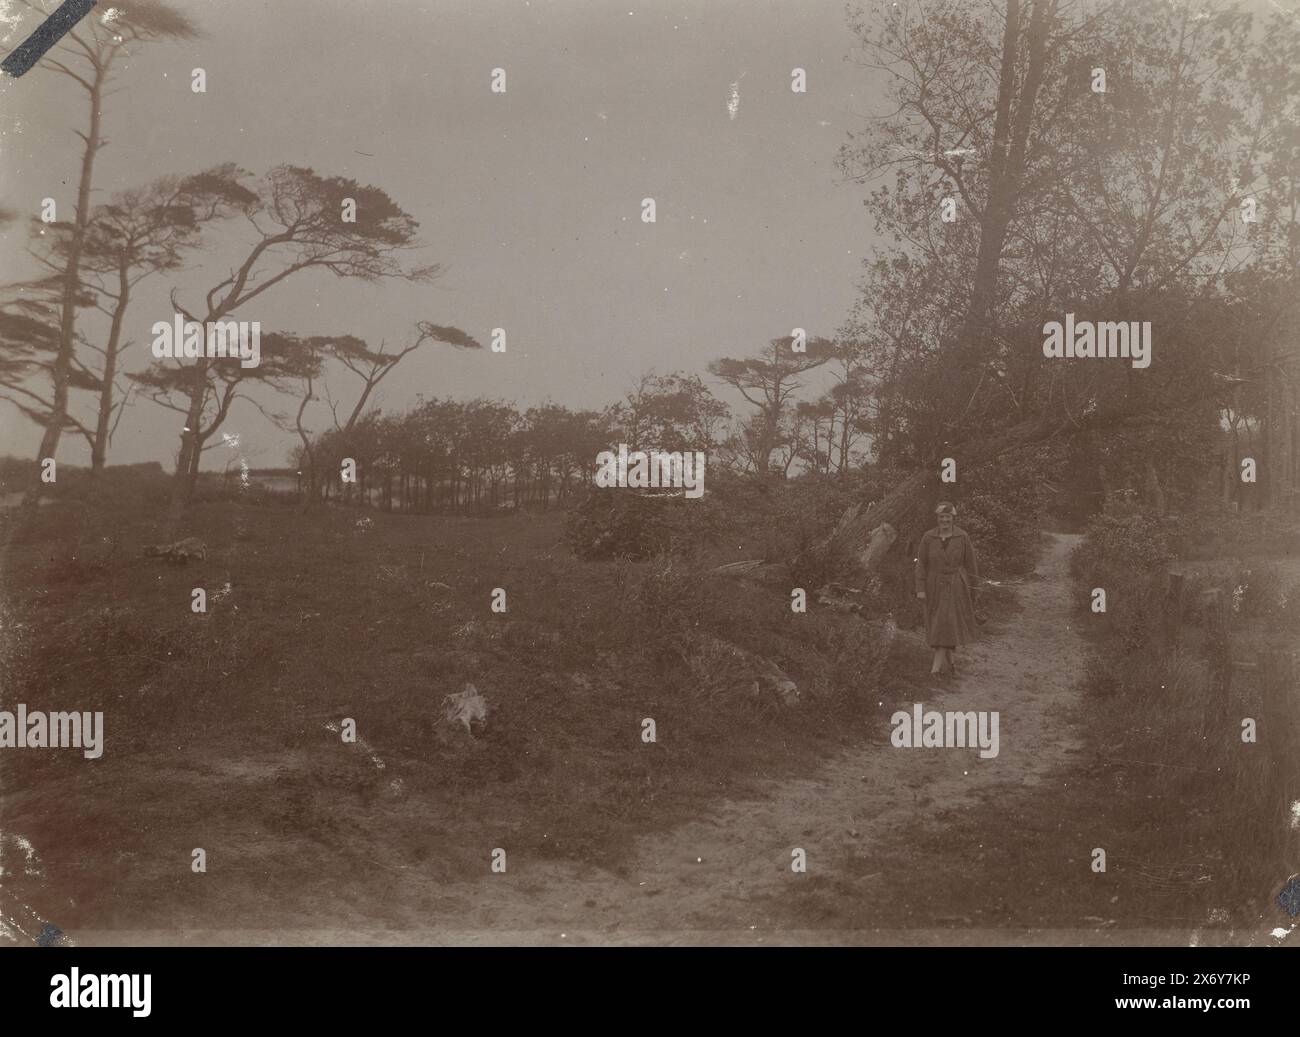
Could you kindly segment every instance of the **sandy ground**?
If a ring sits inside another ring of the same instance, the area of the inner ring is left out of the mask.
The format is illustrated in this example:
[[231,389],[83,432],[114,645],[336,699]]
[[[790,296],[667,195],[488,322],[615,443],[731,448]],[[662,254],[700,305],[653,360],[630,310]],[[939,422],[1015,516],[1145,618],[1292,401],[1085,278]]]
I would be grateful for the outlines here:
[[[507,854],[507,871],[467,881],[437,882],[415,869],[377,869],[374,881],[387,920],[399,914],[403,923],[379,931],[348,928],[171,932],[82,932],[75,935],[82,944],[176,943],[465,944],[979,944],[1112,942],[1118,936],[1049,926],[1019,931],[999,927],[998,904],[972,903],[960,917],[924,916],[898,904],[899,885],[922,886],[928,879],[900,833],[914,832],[918,824],[941,831],[968,811],[998,811],[1004,838],[1016,839],[1016,803],[1024,797],[1051,793],[1052,783],[1070,780],[1072,754],[1079,753],[1076,680],[1084,653],[1073,623],[1066,559],[1078,536],[1051,535],[1036,572],[1017,589],[1023,610],[1004,631],[962,651],[961,674],[953,683],[935,682],[923,702],[927,708],[999,711],[1001,752],[993,759],[980,759],[977,749],[903,749],[889,745],[889,717],[915,700],[883,698],[878,704],[879,737],[818,766],[805,779],[772,783],[750,799],[718,802],[708,814],[668,832],[643,837],[618,872],[559,861],[529,860]],[[880,923],[848,929],[827,914],[827,894],[853,906],[856,917],[879,917]],[[1122,942],[1184,942],[1168,932],[1137,933],[1129,929]],[[808,919],[805,893],[818,890],[820,918]],[[792,871],[792,850],[805,851],[807,873]],[[990,869],[1000,863],[991,857],[975,866]]]
[[[215,788],[232,797],[240,787],[277,797],[277,772],[313,774],[307,753],[180,760],[166,754],[144,763],[148,783],[129,786],[131,796],[166,788],[177,804],[193,803],[211,846],[240,846],[240,860],[200,879],[202,894],[163,874],[154,895],[183,926],[169,930],[77,928],[75,904],[49,884],[39,848],[11,830],[0,836],[0,946],[31,944],[47,918],[70,920],[69,937],[79,945],[878,945],[1208,945],[1243,942],[1240,934],[1218,931],[1146,898],[1129,876],[1090,874],[1088,849],[1107,837],[1083,805],[1115,791],[1097,786],[1080,731],[1086,707],[1077,684],[1085,656],[1067,566],[1077,535],[1050,534],[1035,572],[1015,588],[1022,611],[961,653],[959,678],[881,697],[869,738],[823,762],[810,760],[806,778],[753,784],[747,799],[717,799],[706,813],[675,828],[645,834],[613,870],[513,851],[505,834],[506,872],[463,877],[448,868],[409,863],[415,834],[438,829],[438,803],[397,788],[370,805],[346,796],[327,807],[334,849],[293,841],[317,838],[310,826],[298,834],[251,828],[248,819],[220,822],[203,811]],[[999,712],[999,755],[981,760],[977,748],[894,748],[889,739],[891,714],[911,708],[919,695],[926,709]],[[146,862],[125,855],[136,886],[148,889]],[[323,852],[339,865],[327,875],[308,865]],[[791,869],[795,850],[804,851],[806,873]],[[250,817],[269,813],[265,802],[250,800]],[[213,928],[222,919],[241,919],[241,928]]]

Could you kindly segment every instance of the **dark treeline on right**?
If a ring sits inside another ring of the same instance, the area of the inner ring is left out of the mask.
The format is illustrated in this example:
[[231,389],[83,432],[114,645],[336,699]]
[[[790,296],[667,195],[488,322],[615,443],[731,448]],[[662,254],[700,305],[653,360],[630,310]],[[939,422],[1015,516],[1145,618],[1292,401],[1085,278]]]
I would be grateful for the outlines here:
[[[839,156],[844,171],[872,185],[866,204],[878,231],[892,243],[872,261],[848,331],[863,346],[863,368],[874,372],[872,421],[877,461],[884,466],[928,466],[947,455],[980,463],[1028,441],[1065,440],[1069,444],[1044,477],[1059,490],[1095,498],[1124,487],[1141,488],[1160,510],[1212,495],[1230,501],[1251,495],[1238,464],[1248,454],[1257,461],[1259,504],[1289,499],[1296,487],[1294,330],[1287,314],[1297,299],[1297,77],[1300,37],[1295,20],[1279,11],[1258,19],[1223,4],[1124,3],[1095,7],[1009,0],[1004,21],[963,5],[881,7],[856,23],[865,62],[888,73],[888,115],[849,141]],[[1152,366],[1142,371],[1123,359],[1044,359],[1042,326],[1071,312],[1079,320],[1151,322]],[[945,199],[956,200],[955,221],[938,218]]]
[[[782,339],[754,358],[714,361],[709,370],[755,405],[732,453],[752,475],[797,475],[784,489],[769,561],[789,563],[816,587],[885,523],[898,530],[897,547],[872,559],[884,571],[902,570],[937,498],[950,498],[1000,574],[1023,572],[1033,564],[1029,543],[1045,511],[1075,527],[1092,520],[1133,525],[1124,533],[1159,566],[1159,544],[1220,543],[1283,523],[1297,490],[1296,306],[1300,249],[1296,183],[1300,168],[1300,24],[1284,13],[1218,3],[1131,2],[1089,7],[1048,0],[1009,0],[996,11],[962,4],[876,4],[854,17],[855,59],[883,76],[886,87],[872,122],[840,149],[841,171],[869,188],[864,204],[882,243],[866,263],[859,302],[832,341],[814,340],[800,356]],[[1043,326],[1069,314],[1078,322],[1150,322],[1151,365],[1139,368],[1126,358],[1045,358]],[[799,400],[797,392],[821,363],[832,384],[822,397]],[[945,458],[955,463],[955,481],[941,481]],[[583,524],[609,540],[587,514]],[[610,504],[611,522],[628,511]]]

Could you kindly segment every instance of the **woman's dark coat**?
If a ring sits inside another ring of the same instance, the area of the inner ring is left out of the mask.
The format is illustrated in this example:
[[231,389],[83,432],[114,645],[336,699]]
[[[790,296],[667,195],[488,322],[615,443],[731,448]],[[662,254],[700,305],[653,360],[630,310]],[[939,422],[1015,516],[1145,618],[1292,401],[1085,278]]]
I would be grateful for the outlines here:
[[921,539],[916,560],[916,590],[924,591],[925,620],[928,642],[933,647],[951,647],[968,643],[979,638],[971,596],[972,588],[978,579],[978,565],[974,548],[967,533],[954,525],[951,535],[945,540],[941,538],[937,528],[927,531]]

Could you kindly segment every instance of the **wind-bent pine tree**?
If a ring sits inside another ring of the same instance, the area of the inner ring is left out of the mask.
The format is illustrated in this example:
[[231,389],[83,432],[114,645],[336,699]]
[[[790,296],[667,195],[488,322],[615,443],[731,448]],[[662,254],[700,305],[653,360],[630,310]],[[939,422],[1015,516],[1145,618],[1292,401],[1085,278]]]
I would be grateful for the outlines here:
[[[191,310],[180,303],[175,287],[170,294],[174,308],[187,320],[206,325],[220,321],[296,274],[312,269],[369,282],[392,278],[420,282],[432,281],[442,270],[438,265],[409,267],[402,263],[406,252],[419,248],[416,237],[418,223],[381,189],[344,178],[322,176],[307,168],[281,164],[255,182],[251,200],[241,206],[244,216],[257,235],[237,267],[205,293],[203,307]],[[185,413],[169,511],[170,528],[178,526],[197,480],[203,435],[215,431],[215,426],[203,427],[203,414],[210,401],[218,400],[218,418],[223,417],[220,363],[202,356],[178,361],[178,370],[170,371],[156,363],[149,377],[184,385]],[[345,198],[355,201],[355,223],[342,219]]]
[[[57,351],[51,368],[52,386],[50,415],[37,455],[38,460],[55,457],[61,436],[68,423],[68,400],[77,343],[76,314],[81,286],[81,259],[91,212],[90,200],[96,157],[106,143],[102,134],[103,104],[116,61],[132,45],[161,40],[187,40],[197,38],[199,30],[191,19],[160,0],[115,0],[115,4],[97,9],[64,36],[61,42],[38,65],[69,78],[86,92],[88,103],[87,132],[74,131],[83,143],[75,213],[68,239],[61,294]],[[34,501],[43,485],[36,475],[29,491],[29,501]],[[23,3],[44,19],[50,12],[29,0]]]

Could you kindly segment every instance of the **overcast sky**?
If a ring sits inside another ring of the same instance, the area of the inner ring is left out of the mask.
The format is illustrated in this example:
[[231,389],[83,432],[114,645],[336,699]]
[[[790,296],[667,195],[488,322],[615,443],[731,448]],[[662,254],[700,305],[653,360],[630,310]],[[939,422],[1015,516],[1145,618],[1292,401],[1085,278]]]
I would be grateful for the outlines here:
[[[506,355],[435,346],[406,360],[382,387],[384,409],[401,409],[422,393],[598,407],[618,398],[641,371],[703,370],[714,357],[743,355],[796,326],[830,336],[846,317],[872,236],[860,186],[844,182],[833,162],[837,148],[877,105],[878,80],[846,59],[854,43],[841,0],[623,0],[478,0],[355,2],[339,0],[175,0],[206,32],[197,43],[151,43],[123,62],[104,110],[106,146],[95,169],[99,197],[163,173],[186,173],[231,160],[256,173],[287,162],[380,186],[419,220],[428,260],[448,266],[436,285],[359,284],[314,271],[295,277],[236,314],[272,330],[402,341],[418,319],[457,325],[487,344],[492,327],[508,330]],[[45,196],[56,198],[60,219],[72,216],[86,96],[55,73],[38,69],[0,84],[0,199],[23,214],[36,214]],[[197,256],[188,270],[146,283],[129,311],[130,371],[147,366],[151,324],[172,318],[166,288],[195,303],[229,266],[214,253]],[[109,462],[175,461],[179,415],[143,400],[128,411],[114,441]],[[245,402],[227,423],[254,467],[282,465],[293,440]],[[5,404],[0,409],[0,453],[30,454],[40,439],[34,426]],[[0,239],[0,281],[29,275],[21,228]],[[27,18],[0,28],[6,53],[36,25]],[[58,456],[79,465],[90,456],[80,436],[69,436]],[[491,69],[507,70],[507,94],[490,92]],[[791,69],[807,69],[807,94],[790,91]],[[657,223],[640,222],[641,198],[656,199]],[[207,93],[189,89],[194,67],[206,69]],[[224,448],[209,453],[204,465],[222,467],[230,458]]]

